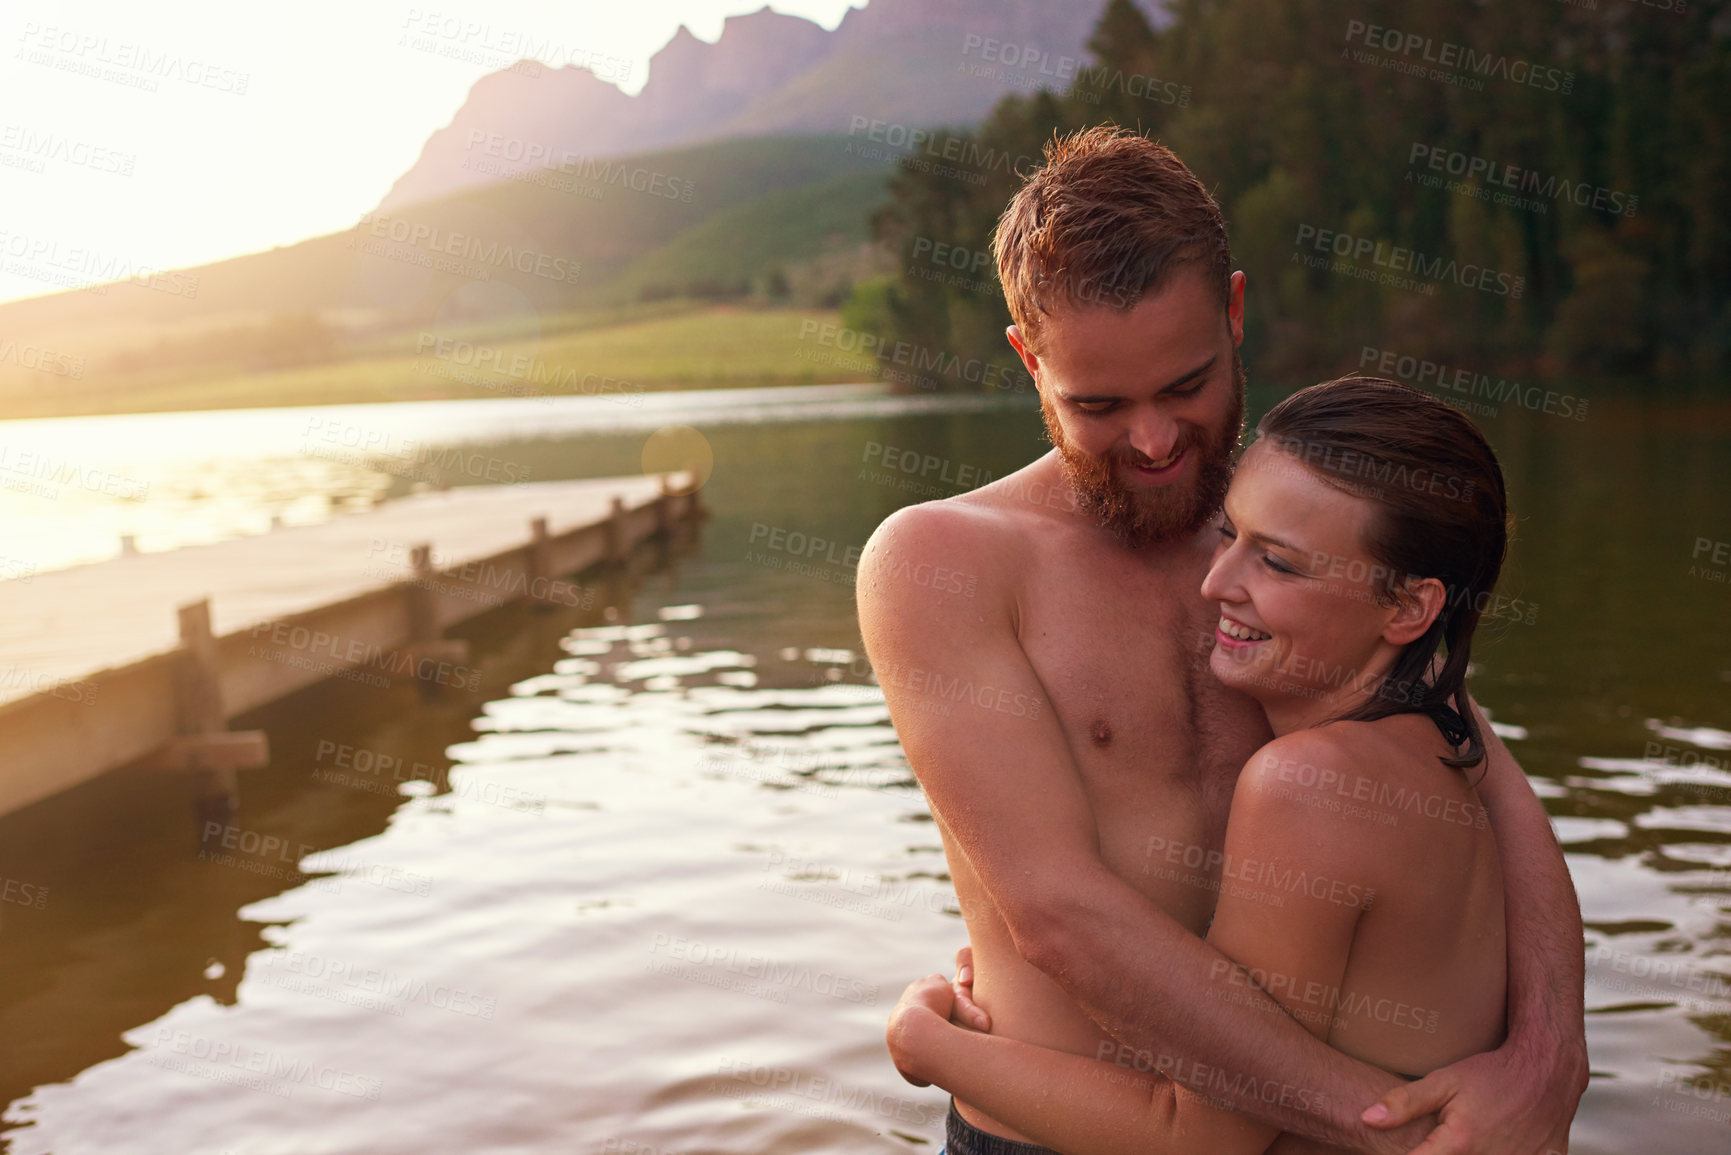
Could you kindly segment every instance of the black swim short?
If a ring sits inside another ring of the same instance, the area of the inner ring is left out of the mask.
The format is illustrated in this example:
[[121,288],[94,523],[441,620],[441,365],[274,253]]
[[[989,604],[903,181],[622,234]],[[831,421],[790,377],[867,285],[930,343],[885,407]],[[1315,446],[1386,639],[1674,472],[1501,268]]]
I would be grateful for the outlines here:
[[1034,1144],[1010,1140],[981,1130],[970,1123],[958,1113],[953,1096],[946,1120],[945,1144],[937,1155],[1058,1155],[1051,1149]]

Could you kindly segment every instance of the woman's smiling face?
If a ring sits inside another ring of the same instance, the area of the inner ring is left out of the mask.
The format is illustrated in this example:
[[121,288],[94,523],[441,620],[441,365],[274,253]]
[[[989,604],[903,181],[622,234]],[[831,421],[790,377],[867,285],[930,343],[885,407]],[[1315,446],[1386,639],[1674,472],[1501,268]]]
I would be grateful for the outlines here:
[[1372,692],[1406,644],[1423,633],[1441,602],[1441,585],[1421,602],[1437,604],[1428,611],[1403,599],[1397,603],[1385,594],[1386,568],[1369,556],[1363,541],[1379,508],[1373,500],[1342,491],[1264,439],[1247,449],[1231,483],[1213,565],[1202,586],[1202,595],[1221,604],[1210,667],[1218,678],[1262,701],[1278,733],[1322,719],[1368,684]]

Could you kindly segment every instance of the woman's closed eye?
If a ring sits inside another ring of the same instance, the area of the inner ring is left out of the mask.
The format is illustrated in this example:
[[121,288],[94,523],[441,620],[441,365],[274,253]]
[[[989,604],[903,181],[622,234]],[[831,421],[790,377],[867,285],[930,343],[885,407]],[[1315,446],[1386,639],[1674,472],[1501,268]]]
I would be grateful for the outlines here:
[[[1289,576],[1301,576],[1301,571],[1274,555],[1265,553],[1260,556],[1261,561],[1270,571]],[[1219,532],[1224,540],[1228,542],[1235,541],[1237,536],[1236,531],[1229,522],[1223,522],[1218,528]]]

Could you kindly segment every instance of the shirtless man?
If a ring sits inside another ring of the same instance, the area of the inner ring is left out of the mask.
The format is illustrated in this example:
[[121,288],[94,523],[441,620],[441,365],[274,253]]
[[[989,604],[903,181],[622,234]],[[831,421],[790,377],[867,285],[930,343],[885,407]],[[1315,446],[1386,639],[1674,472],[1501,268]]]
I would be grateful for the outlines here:
[[[1484,724],[1489,766],[1478,788],[1492,819],[1508,887],[1509,1031],[1505,1045],[1409,1083],[1329,1049],[1254,987],[1235,1001],[1201,997],[1228,961],[1201,938],[1211,920],[1226,818],[1239,768],[1272,735],[1256,703],[1218,684],[1206,666],[1219,613],[1199,592],[1218,538],[1214,526],[1242,426],[1243,272],[1232,272],[1221,213],[1198,181],[1171,152],[1140,137],[1098,128],[1056,144],[1004,213],[993,245],[1012,318],[1008,336],[1036,383],[1054,452],[976,491],[899,510],[875,531],[860,560],[856,593],[862,634],[901,741],[937,821],[972,945],[974,998],[989,1011],[992,1032],[1094,1057],[1149,1056],[1163,1073],[1204,1072],[1208,1091],[1265,1124],[1361,1151],[1406,1152],[1432,1132],[1422,1154],[1561,1152],[1586,1078],[1581,924],[1573,888],[1544,811],[1507,750]],[[912,576],[935,564],[975,579],[962,594]],[[1025,1138],[961,1102],[961,1119],[991,1136]],[[1150,848],[1182,847],[1202,868],[1171,871]]]

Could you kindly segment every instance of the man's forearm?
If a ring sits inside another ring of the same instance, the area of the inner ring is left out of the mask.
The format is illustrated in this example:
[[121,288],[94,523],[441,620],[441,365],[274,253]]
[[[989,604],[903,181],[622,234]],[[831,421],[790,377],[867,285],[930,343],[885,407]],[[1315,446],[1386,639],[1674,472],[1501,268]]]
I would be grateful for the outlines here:
[[1310,1033],[1272,999],[1250,985],[1224,981],[1236,966],[1215,948],[1192,934],[1116,876],[1086,890],[1094,906],[1055,917],[1043,943],[1030,952],[1030,960],[1057,981],[1093,1018],[1125,1045],[1114,1053],[1097,1056],[1145,1072],[1150,1070],[1272,1126],[1367,1152],[1406,1152],[1420,1142],[1429,1127],[1415,1125],[1393,1131],[1373,1131],[1358,1120],[1359,1113],[1400,1082],[1394,1076],[1337,1052]]
[[1489,813],[1503,869],[1508,947],[1509,1024],[1511,1042],[1539,1054],[1556,1053],[1557,1049],[1584,1048],[1584,944],[1578,899],[1546,812],[1518,765],[1493,735],[1481,712],[1478,719],[1486,734],[1488,767],[1478,789]]

